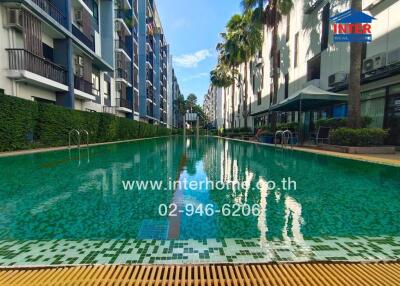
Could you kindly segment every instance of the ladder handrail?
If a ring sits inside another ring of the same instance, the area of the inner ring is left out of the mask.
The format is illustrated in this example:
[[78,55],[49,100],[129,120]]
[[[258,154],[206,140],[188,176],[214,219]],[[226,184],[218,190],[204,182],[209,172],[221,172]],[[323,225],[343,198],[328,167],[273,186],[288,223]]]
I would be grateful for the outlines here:
[[[293,149],[293,135],[291,131],[287,129],[283,131],[281,130],[276,131],[274,140],[275,146],[276,148],[277,144],[277,139],[278,135],[281,135],[281,147],[282,149],[285,148],[285,145],[291,144],[291,149]],[[288,141],[286,142],[285,143],[286,137],[287,136]]]
[[[281,130],[277,130],[279,131],[276,131],[274,140],[275,148],[277,145],[277,140],[276,140],[278,135],[282,134],[280,135],[282,135],[282,140],[283,138],[283,131]],[[281,142],[282,146],[283,148],[283,142]]]
[[88,149],[89,147],[89,132],[87,130],[83,129],[82,128],[81,132],[86,134],[86,140],[87,138],[86,145]]
[[284,135],[288,134],[288,139],[289,141],[285,144],[289,144],[290,141],[291,149],[293,149],[293,133],[289,130],[288,129],[284,131],[283,134],[283,142],[286,136]]
[[73,129],[69,131],[69,149],[71,149],[71,137],[72,133],[75,133],[73,132],[77,133],[78,137],[77,136],[78,140],[78,144],[77,145],[79,150],[80,146],[80,133],[77,129]]

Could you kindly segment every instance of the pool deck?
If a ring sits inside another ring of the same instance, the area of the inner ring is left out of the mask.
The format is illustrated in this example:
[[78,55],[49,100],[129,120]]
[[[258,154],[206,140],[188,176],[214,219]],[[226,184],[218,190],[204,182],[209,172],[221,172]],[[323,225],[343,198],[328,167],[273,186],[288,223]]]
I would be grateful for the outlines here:
[[[310,147],[304,147],[294,146],[293,150],[318,154],[336,157],[361,161],[379,164],[388,165],[396,167],[400,167],[400,152],[396,152],[396,154],[353,154],[322,150]],[[256,141],[252,141],[230,138],[214,136],[217,138],[220,138],[228,140],[243,142],[254,144],[263,145],[272,147],[276,146],[273,144],[263,143]],[[276,148],[282,148],[278,144]]]
[[190,285],[194,286],[201,285],[289,285],[293,286],[310,285],[382,285],[389,286],[400,285],[399,279],[400,275],[400,263],[284,263],[282,264],[258,264],[236,265],[161,265],[157,266],[143,265],[139,266],[134,265],[91,266],[46,268],[40,269],[0,270],[0,285],[14,286],[19,285],[60,285],[138,285]]

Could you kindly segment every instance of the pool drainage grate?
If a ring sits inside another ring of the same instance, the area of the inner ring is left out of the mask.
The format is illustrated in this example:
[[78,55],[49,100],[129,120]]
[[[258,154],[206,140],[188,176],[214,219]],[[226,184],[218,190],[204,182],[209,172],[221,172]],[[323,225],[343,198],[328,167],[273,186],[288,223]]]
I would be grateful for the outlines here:
[[399,279],[400,275],[400,263],[310,263],[284,264],[216,265],[194,265],[146,266],[124,265],[61,267],[39,269],[6,269],[0,270],[0,285],[14,286],[19,285],[107,285],[184,285],[192,286],[203,285],[289,285],[295,286],[306,285],[386,285],[400,285]]

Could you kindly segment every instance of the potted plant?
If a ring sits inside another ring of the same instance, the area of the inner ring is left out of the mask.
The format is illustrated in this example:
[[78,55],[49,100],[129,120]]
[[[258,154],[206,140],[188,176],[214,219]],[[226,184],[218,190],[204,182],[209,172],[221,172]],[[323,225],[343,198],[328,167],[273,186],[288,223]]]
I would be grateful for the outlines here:
[[260,142],[264,143],[273,144],[274,142],[274,133],[266,127],[261,127],[261,131],[258,135]]

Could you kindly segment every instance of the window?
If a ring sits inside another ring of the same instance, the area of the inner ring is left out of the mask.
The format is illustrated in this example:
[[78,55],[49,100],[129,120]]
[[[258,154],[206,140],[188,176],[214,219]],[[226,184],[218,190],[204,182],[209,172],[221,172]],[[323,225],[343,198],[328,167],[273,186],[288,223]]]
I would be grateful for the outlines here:
[[316,79],[320,79],[320,73],[321,59],[320,55],[317,55],[317,56],[311,59],[307,62],[307,80],[310,81]]
[[100,94],[100,80],[98,75],[93,73],[92,76],[92,94],[96,96],[99,96]]
[[286,42],[288,42],[290,38],[290,12],[287,16],[287,20],[286,31]]
[[298,54],[299,50],[298,52],[299,46],[299,35],[298,31],[295,35],[295,44],[294,42],[295,47],[293,48],[295,48],[294,53],[294,67],[297,67],[298,65]]
[[285,99],[288,98],[289,94],[289,74],[288,72],[285,76],[285,84],[284,88],[285,94]]
[[98,6],[97,2],[93,0],[93,17],[96,23],[99,24],[99,13]]
[[54,62],[54,52],[53,48],[44,43],[42,43],[43,57],[48,60],[52,62]]
[[257,105],[261,105],[262,100],[261,96],[262,98],[262,92],[260,91],[258,91],[257,96]]
[[272,105],[273,101],[274,90],[274,86],[272,82],[270,85],[270,106]]
[[322,23],[321,42],[321,51],[325,50],[328,46],[329,35],[330,25],[329,27],[330,9],[330,3],[327,3],[324,7],[322,13]]
[[111,91],[111,87],[110,82],[106,81],[104,81],[104,98],[109,99],[110,97]]
[[256,88],[256,76],[257,75],[253,74],[252,79],[252,83],[253,91],[254,91],[258,90]]
[[84,68],[83,57],[78,55],[74,55],[74,74],[78,77],[79,77],[83,78],[84,74]]

